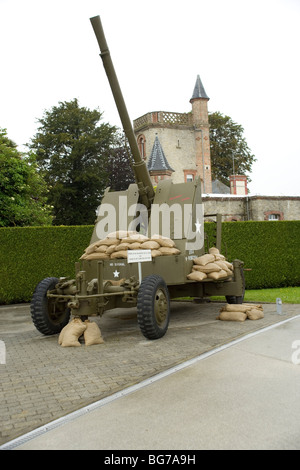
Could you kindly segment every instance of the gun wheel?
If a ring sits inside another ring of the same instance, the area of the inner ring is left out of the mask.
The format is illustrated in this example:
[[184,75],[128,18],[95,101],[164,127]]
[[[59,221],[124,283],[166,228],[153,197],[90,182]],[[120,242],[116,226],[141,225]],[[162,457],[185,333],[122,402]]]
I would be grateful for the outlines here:
[[240,296],[226,296],[226,300],[228,304],[242,304],[244,300],[245,290],[245,282],[244,271],[242,267],[240,269],[240,273],[242,284],[242,295]]
[[37,286],[32,297],[31,308],[30,306],[32,320],[38,331],[45,335],[51,335],[60,333],[61,329],[68,324],[70,317],[70,309],[67,307],[65,302],[61,302],[56,299],[47,298],[47,292],[55,289],[56,284],[58,283],[58,279],[53,277],[43,279]]
[[139,289],[137,301],[137,320],[142,333],[147,339],[158,339],[165,335],[169,325],[170,307],[169,293],[165,282],[159,275],[150,275],[143,280]]

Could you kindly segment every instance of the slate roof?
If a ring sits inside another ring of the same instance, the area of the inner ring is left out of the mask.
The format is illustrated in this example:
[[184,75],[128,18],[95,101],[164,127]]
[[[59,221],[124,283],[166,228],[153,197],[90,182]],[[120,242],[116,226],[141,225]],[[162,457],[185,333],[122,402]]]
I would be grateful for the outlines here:
[[154,143],[148,163],[147,167],[149,171],[153,170],[154,171],[163,171],[168,170],[173,172],[176,171],[172,169],[169,164],[166,158],[158,137],[156,136]]
[[216,179],[217,180],[212,181],[212,193],[215,194],[230,194],[230,188],[220,181]]
[[191,99],[191,100],[193,99],[202,98],[209,99],[209,98],[206,93],[203,85],[199,75],[197,75],[196,83],[194,89],[193,95]]

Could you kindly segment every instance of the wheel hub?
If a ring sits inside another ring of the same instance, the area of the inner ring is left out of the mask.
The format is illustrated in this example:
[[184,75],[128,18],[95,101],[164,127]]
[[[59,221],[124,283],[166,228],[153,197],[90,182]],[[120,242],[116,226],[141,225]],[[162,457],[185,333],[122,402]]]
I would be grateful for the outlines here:
[[161,327],[166,320],[167,318],[167,301],[166,296],[163,290],[159,289],[156,293],[155,298],[155,303],[154,307],[155,317],[158,324]]
[[66,305],[55,301],[54,300],[50,300],[49,302],[48,300],[48,313],[49,317],[53,323],[60,323],[65,313],[66,307]]

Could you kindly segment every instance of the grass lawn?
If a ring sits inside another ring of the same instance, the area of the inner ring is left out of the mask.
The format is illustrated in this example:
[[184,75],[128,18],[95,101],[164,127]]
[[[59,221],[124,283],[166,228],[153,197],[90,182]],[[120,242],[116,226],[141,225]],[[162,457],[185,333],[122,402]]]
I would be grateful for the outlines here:
[[[276,303],[276,298],[281,298],[283,303],[289,303],[300,304],[300,287],[287,287],[285,288],[276,288],[266,289],[250,290],[246,290],[244,300],[244,302],[265,302]],[[224,297],[211,297],[212,300],[224,300]]]

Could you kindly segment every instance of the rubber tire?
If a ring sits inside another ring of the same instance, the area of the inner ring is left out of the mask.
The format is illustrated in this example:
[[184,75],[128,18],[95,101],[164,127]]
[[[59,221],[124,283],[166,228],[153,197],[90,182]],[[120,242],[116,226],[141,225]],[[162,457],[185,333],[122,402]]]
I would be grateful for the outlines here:
[[244,297],[242,296],[226,296],[226,300],[228,304],[242,304],[243,302]]
[[30,308],[32,321],[39,332],[45,335],[51,335],[60,333],[63,327],[67,325],[70,319],[70,309],[68,308],[61,312],[61,315],[54,321],[49,314],[48,308],[49,306],[49,301],[47,297],[47,291],[55,289],[55,285],[58,283],[58,279],[53,277],[49,277],[44,279],[37,285],[33,295],[31,304]]
[[[157,275],[151,275],[144,278],[139,289],[137,300],[137,320],[142,333],[147,339],[154,340],[163,337],[167,331],[170,317],[170,300],[167,286],[163,278]],[[160,307],[163,318],[161,322],[158,322],[155,311],[155,307],[159,308],[159,304],[162,308]],[[164,303],[165,300],[164,306],[159,300],[159,295]]]
[[241,296],[226,296],[226,300],[228,304],[242,304],[244,300],[245,290],[245,283],[244,272],[242,268],[241,269],[241,275],[243,283],[243,295]]

